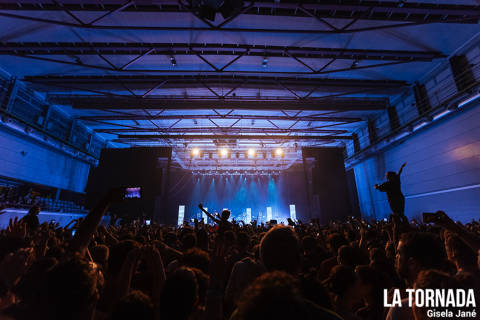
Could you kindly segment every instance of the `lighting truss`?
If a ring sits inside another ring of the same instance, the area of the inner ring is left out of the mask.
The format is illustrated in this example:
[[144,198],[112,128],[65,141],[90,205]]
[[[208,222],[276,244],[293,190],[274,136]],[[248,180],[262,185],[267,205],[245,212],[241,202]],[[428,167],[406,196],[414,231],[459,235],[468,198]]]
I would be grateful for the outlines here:
[[[0,54],[16,56],[29,59],[77,66],[83,68],[115,72],[141,73],[200,74],[265,74],[318,75],[374,68],[409,63],[419,61],[428,61],[444,57],[443,53],[436,52],[353,49],[323,48],[311,48],[264,46],[248,45],[244,48],[226,44],[224,49],[220,49],[224,44],[214,45],[218,48],[197,45],[201,48],[194,49],[188,44],[177,44],[178,49],[168,44],[146,44],[144,49],[141,44],[117,44],[117,48],[104,48],[110,44],[104,43],[25,43],[5,43],[0,43]],[[182,68],[178,65],[173,68],[170,64],[162,68],[132,68],[131,66],[138,63],[144,57],[154,54],[158,51],[160,55],[172,56],[176,50],[181,54],[196,56],[211,69],[207,70],[203,68],[193,69]],[[266,56],[271,53],[275,57],[294,59],[303,69],[298,71],[283,71],[279,68],[271,65],[267,69],[265,62],[260,70],[242,69],[228,70],[228,68],[244,56]],[[119,64],[112,63],[105,55],[129,55],[133,53],[137,54],[136,58],[130,58]],[[236,56],[225,64],[219,66],[210,60],[212,56],[232,55]],[[328,68],[334,61],[348,59],[357,62],[349,67]],[[328,59],[320,68],[315,68],[300,58],[323,59]],[[78,56],[96,54],[99,58],[98,63],[84,63]],[[382,61],[377,63],[358,64],[358,60],[369,60]],[[71,57],[76,55],[77,59],[72,61]],[[58,58],[58,55],[65,55],[65,58]]]
[[[375,60],[392,61],[432,61],[433,59],[444,58],[445,55],[437,51],[419,51],[397,50],[330,48],[283,46],[243,44],[215,43],[176,43],[104,42],[0,42],[0,54],[25,55],[106,55],[110,56],[125,55],[133,56],[156,55],[175,56],[179,55],[210,56],[216,56],[229,55],[234,56],[238,59],[244,56],[275,57],[298,59],[298,58],[319,59]],[[216,69],[223,71],[226,67]],[[118,69],[122,69],[119,65]]]
[[222,169],[218,170],[212,169],[208,169],[206,170],[192,170],[192,174],[196,176],[279,176],[284,169],[280,170],[272,169],[257,169],[241,170],[243,169],[235,170],[236,169],[228,170]]

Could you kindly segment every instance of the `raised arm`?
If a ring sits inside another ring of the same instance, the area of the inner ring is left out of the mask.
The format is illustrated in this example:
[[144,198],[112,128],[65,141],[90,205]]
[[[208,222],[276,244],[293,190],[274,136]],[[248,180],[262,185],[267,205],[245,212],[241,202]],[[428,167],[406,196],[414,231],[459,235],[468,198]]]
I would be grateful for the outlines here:
[[71,243],[71,250],[74,252],[79,252],[83,255],[93,236],[103,216],[106,212],[112,202],[121,200],[123,194],[121,189],[113,189],[106,194],[99,202],[92,211],[89,212],[83,221],[80,225]]
[[379,185],[380,184],[375,184],[374,187],[375,189],[380,191],[385,192],[388,184],[388,181],[384,183]]
[[206,210],[204,208],[202,204],[199,204],[198,206],[202,211],[203,212],[211,219],[215,222],[218,223],[220,223],[220,220],[215,217]]
[[78,220],[76,219],[72,219],[68,224],[64,226],[64,229],[67,229]]
[[456,223],[443,211],[436,211],[437,218],[434,223],[443,227],[447,230],[458,235],[460,239],[473,249],[476,252],[480,250],[480,237],[477,235],[470,232],[462,226]]
[[398,172],[397,171],[397,175],[401,175],[402,172],[404,167],[406,166],[406,162],[402,164]]

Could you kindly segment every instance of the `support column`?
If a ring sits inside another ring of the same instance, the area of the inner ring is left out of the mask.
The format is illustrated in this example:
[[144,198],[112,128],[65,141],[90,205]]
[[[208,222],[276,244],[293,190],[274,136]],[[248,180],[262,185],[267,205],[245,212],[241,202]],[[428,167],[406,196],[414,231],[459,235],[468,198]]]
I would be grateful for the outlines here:
[[58,201],[60,198],[61,189],[59,188],[57,188],[55,197],[55,201]]

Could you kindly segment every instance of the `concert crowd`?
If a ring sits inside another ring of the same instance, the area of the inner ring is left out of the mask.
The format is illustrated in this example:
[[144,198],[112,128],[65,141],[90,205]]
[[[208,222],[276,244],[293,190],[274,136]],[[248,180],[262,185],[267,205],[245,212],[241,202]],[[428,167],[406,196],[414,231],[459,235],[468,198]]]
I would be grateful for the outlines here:
[[63,227],[53,223],[38,223],[39,208],[34,206],[22,220],[14,219],[0,235],[0,319],[22,320],[27,319],[115,320],[124,319],[146,320],[173,319],[185,320],[316,319],[374,320],[381,319],[429,319],[425,307],[385,307],[385,289],[388,297],[395,288],[480,289],[479,264],[480,224],[477,220],[463,225],[453,221],[442,211],[429,215],[428,222],[409,220],[395,213],[385,220],[369,221],[353,217],[323,225],[316,220],[305,222],[289,220],[289,225],[235,222],[229,219],[230,213],[227,209],[217,215],[211,214],[213,223],[208,225],[196,220],[179,227],[145,223],[141,221],[106,226],[99,224],[110,204],[121,199],[120,191],[113,190],[84,218]]

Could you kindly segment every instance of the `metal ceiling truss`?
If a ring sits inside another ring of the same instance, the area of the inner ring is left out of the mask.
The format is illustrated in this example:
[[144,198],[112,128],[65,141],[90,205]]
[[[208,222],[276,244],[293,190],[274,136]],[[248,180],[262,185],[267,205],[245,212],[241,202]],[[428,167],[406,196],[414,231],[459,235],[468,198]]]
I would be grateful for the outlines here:
[[142,115],[123,115],[101,116],[83,116],[76,118],[85,121],[105,121],[128,120],[132,121],[151,120],[177,120],[181,119],[190,120],[200,119],[223,120],[256,120],[286,121],[321,122],[333,122],[354,123],[363,121],[363,118],[347,117],[332,117],[312,115],[313,116],[291,116],[287,115],[283,116],[257,115],[222,114],[215,115],[154,115],[150,116]]
[[[208,74],[214,73],[237,74],[274,74],[297,75],[313,75],[328,74],[348,71],[368,69],[403,64],[413,62],[408,60],[379,63],[358,66],[356,63],[349,67],[329,70],[325,70],[325,67],[331,64],[334,59],[332,59],[319,69],[318,70],[308,67],[308,71],[275,71],[270,69],[258,70],[226,70],[224,69],[232,63],[229,63],[220,68],[217,67],[202,56],[198,55],[201,60],[211,67],[211,70],[195,69],[196,70],[189,69],[181,70],[176,68],[164,69],[153,69],[149,68],[141,69],[137,69],[125,68],[140,58],[140,56],[124,64],[120,67],[115,66],[109,60],[108,66],[104,66],[92,64],[87,64],[78,59],[75,61],[71,61],[53,58],[49,58],[42,56],[38,56],[23,54],[11,54],[9,55],[35,60],[63,64],[92,69],[113,72],[151,73],[165,73]],[[236,58],[231,61],[238,59]]]
[[220,99],[216,98],[210,99],[190,99],[181,97],[174,99],[139,98],[124,96],[120,97],[116,96],[90,95],[62,95],[48,96],[49,102],[62,105],[70,105],[74,108],[79,109],[174,109],[180,110],[183,109],[242,109],[265,110],[325,110],[348,111],[365,111],[369,110],[374,111],[383,111],[389,106],[389,102],[388,98],[362,98],[350,97],[346,98],[336,97],[322,98],[265,100],[259,99],[253,100],[236,98],[226,99]]
[[[77,2],[62,3],[58,1],[48,1],[43,0],[25,4],[20,2],[0,4],[0,9],[8,12],[0,12],[1,16],[67,26],[72,27],[96,29],[180,31],[205,31],[209,30],[233,32],[251,32],[330,33],[349,33],[432,23],[478,23],[480,12],[479,6],[398,1],[371,1],[353,0],[347,1],[333,0],[318,2],[313,0],[301,1],[291,0],[282,1],[262,0],[249,2],[245,1],[242,8],[234,12],[228,17],[217,24],[212,23],[198,15],[189,4],[181,1],[171,0],[156,4],[149,2],[145,4],[128,1],[121,1],[117,4],[105,4]],[[174,27],[131,25],[120,25],[98,24],[102,20],[119,12],[152,12],[156,13],[183,12],[195,15],[206,27]],[[319,25],[327,29],[314,30],[233,28],[225,26],[238,17],[244,15],[256,15],[290,17],[310,17],[318,20]],[[75,22],[69,22],[11,13],[19,10],[32,11],[61,11],[67,14]],[[100,12],[99,16],[87,21],[82,20],[74,13],[80,11],[95,11]],[[390,22],[380,25],[365,27],[351,27],[361,20],[369,20]],[[340,28],[325,20],[326,19],[349,19],[347,23]],[[390,23],[395,21],[400,23]]]
[[[128,91],[132,96],[145,97],[151,94],[157,89],[175,89],[206,88],[216,96],[223,98],[236,95],[235,91],[241,88],[260,89],[277,89],[281,87],[299,97],[301,91],[306,93],[299,98],[304,99],[319,91],[326,92],[331,91],[335,92],[344,91],[344,94],[363,93],[388,93],[395,92],[409,85],[406,81],[390,80],[348,79],[318,78],[284,77],[226,75],[206,75],[202,76],[182,75],[168,75],[164,76],[148,75],[113,75],[98,76],[92,75],[90,76],[26,76],[23,80],[32,83],[39,90],[51,91],[52,86],[58,91],[83,90],[102,94],[102,90]],[[223,88],[221,93],[216,92],[211,88],[219,88]],[[135,90],[143,90],[140,94],[134,94]],[[112,93],[104,91],[105,96]]]
[[280,134],[303,133],[333,134],[344,134],[350,132],[347,130],[321,129],[314,128],[304,128],[300,129],[286,128],[272,128],[250,127],[180,127],[178,128],[120,128],[98,129],[94,129],[95,132],[117,134],[132,133],[136,132],[141,133],[151,133],[155,132],[162,133],[183,133],[187,134],[194,133],[214,133],[237,134],[245,133]]
[[[361,60],[404,61],[430,61],[446,56],[440,52],[434,51],[381,50],[371,49],[318,48],[314,47],[307,47],[260,45],[212,43],[171,43],[101,42],[0,42],[0,54],[28,55],[32,54],[41,55],[138,55],[131,63],[146,55],[165,55],[169,56],[184,55],[200,55],[204,56],[221,55],[233,55],[238,59],[244,56],[279,57],[297,59],[301,58],[316,59],[336,59]],[[121,69],[126,69],[126,65],[117,67]],[[224,66],[217,69],[225,69]]]
[[[92,69],[115,72],[156,73],[175,73],[206,74],[210,73],[251,74],[327,74],[355,70],[368,69],[411,62],[426,61],[446,57],[442,53],[427,51],[413,51],[325,48],[312,48],[269,46],[241,45],[229,44],[213,44],[213,48],[206,44],[177,44],[153,43],[138,44],[132,43],[115,43],[110,49],[108,43],[24,43],[2,42],[0,46],[0,54],[16,56],[36,60],[72,65]],[[154,54],[165,55],[171,57],[178,54],[191,55],[195,56],[209,66],[211,70],[197,69],[181,69],[177,66],[169,66],[162,69],[146,68],[131,68],[131,66],[147,56]],[[293,71],[280,71],[273,66],[257,70],[229,70],[227,69],[245,55],[268,57],[272,56],[293,59],[302,66],[305,70]],[[105,55],[129,55],[134,53],[136,57],[118,65],[111,62]],[[215,65],[211,60],[211,55],[231,55],[236,56],[227,63],[220,66]],[[327,69],[333,62],[340,59],[354,60],[350,67]],[[103,62],[99,64],[84,63],[81,59],[81,55],[97,55]],[[315,68],[300,58],[307,59],[329,59],[321,68]],[[359,65],[359,61],[382,61],[377,63]],[[59,55],[66,55],[64,59],[56,57]]]
[[174,135],[168,134],[147,134],[143,135],[129,134],[118,134],[118,139],[145,140],[159,140],[163,139],[184,140],[271,140],[280,141],[284,140],[288,141],[315,140],[353,140],[352,136],[321,135],[250,135],[252,134],[247,135],[209,134],[178,134]]

